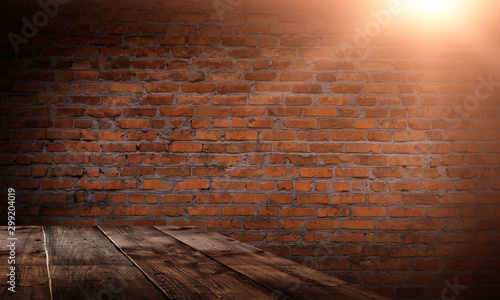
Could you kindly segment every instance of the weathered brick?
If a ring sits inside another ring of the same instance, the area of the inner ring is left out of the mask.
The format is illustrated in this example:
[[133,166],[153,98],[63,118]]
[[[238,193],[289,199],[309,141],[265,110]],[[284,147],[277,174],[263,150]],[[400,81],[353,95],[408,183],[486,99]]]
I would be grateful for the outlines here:
[[[16,189],[18,212],[25,225],[112,226],[197,226],[214,230],[332,274],[351,283],[362,284],[390,298],[439,298],[445,283],[455,271],[461,284],[468,284],[467,298],[494,297],[498,295],[498,272],[500,200],[498,97],[494,88],[500,77],[484,43],[464,44],[456,51],[434,42],[431,49],[416,36],[436,39],[436,32],[415,35],[411,28],[400,30],[385,28],[378,38],[371,34],[362,46],[364,35],[376,31],[368,10],[353,1],[286,1],[215,1],[226,11],[218,12],[213,1],[142,1],[74,3],[58,17],[72,21],[49,25],[27,44],[19,44],[19,55],[4,46],[1,79],[0,163],[6,171],[0,185]],[[6,7],[5,32],[16,32],[23,4],[13,1]],[[489,33],[498,7],[490,7],[479,25],[481,32]],[[380,20],[384,18],[382,8],[376,12]]]

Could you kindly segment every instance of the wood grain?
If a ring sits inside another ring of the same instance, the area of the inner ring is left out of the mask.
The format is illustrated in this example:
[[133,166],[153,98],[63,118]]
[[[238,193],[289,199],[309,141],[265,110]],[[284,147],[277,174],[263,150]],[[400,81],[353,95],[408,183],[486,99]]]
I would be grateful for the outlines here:
[[157,226],[156,228],[240,273],[269,288],[276,291],[288,298],[293,299],[336,299],[386,299],[361,289],[336,278],[296,263],[276,256],[219,234],[199,229],[188,229]]
[[114,246],[98,228],[94,227],[44,227],[49,263],[49,269],[54,300],[79,299],[116,299],[167,299],[156,286],[149,281],[122,253],[117,250]]
[[[154,227],[18,227],[16,233],[16,273],[17,277],[16,293],[8,292],[6,284],[7,265],[0,275],[0,299],[122,299],[241,299],[245,300],[274,299],[350,299],[358,300],[385,299],[338,279],[213,232],[195,228],[159,226]],[[9,254],[7,246],[0,249],[0,260],[7,262]],[[0,239],[5,242],[9,236],[6,227],[1,227]]]
[[9,243],[7,227],[2,227],[0,233],[0,239],[2,242],[2,246],[0,250],[0,265],[2,266],[0,272],[0,299],[12,299],[27,300],[25,299],[40,300],[50,299],[50,293],[49,280],[46,261],[43,232],[41,227],[23,227],[17,226],[15,233],[15,239],[16,250],[15,248],[16,285],[15,294],[7,290],[7,274],[9,271],[8,259],[10,250],[5,245]]
[[235,271],[215,261],[186,245],[151,227],[100,227],[103,232],[144,272],[149,275],[150,279],[163,289],[166,295],[172,299],[246,299],[250,300],[261,299],[279,299],[280,295],[275,294],[271,290],[257,284],[251,280]]

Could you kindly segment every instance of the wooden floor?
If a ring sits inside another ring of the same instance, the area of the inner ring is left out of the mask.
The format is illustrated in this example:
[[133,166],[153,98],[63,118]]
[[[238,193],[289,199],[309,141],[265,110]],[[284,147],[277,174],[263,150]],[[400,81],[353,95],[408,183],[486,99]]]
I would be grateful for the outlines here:
[[248,299],[252,300],[265,299],[385,299],[330,276],[239,242],[219,234],[195,228],[179,227],[138,227],[16,227],[16,293],[8,291],[7,280],[9,251],[5,244],[8,237],[7,227],[1,227],[0,238],[2,246],[0,250],[0,299],[99,299]]

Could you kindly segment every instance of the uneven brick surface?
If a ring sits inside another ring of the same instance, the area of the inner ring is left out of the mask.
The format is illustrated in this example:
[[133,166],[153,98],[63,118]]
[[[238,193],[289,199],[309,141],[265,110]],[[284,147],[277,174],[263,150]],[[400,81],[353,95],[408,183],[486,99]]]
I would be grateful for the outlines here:
[[1,188],[16,188],[18,224],[47,225],[193,225],[212,229],[392,297],[430,299],[455,296],[448,288],[456,281],[467,288],[458,290],[461,299],[498,299],[500,291],[500,116],[498,56],[498,29],[485,17],[474,23],[478,38],[471,42],[460,39],[467,35],[464,30],[441,36],[415,34],[402,16],[396,17],[363,47],[349,47],[356,39],[356,30],[377,19],[370,12],[387,8],[387,1],[256,0],[232,1],[110,0],[73,0],[66,4],[14,53],[7,36],[10,31],[22,37],[23,16],[30,20],[41,9],[35,1],[1,1],[3,14],[0,41]]

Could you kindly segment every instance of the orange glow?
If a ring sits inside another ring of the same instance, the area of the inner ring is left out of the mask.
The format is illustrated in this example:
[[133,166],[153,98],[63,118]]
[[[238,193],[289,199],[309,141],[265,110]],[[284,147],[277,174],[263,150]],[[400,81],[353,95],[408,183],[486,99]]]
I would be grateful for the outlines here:
[[438,24],[444,25],[459,22],[465,10],[464,0],[401,0],[404,7],[404,14],[415,21],[427,26],[434,26]]
[[403,19],[406,27],[414,34],[429,37],[448,38],[457,37],[470,25],[469,20],[471,12],[477,8],[476,2],[468,0],[401,0],[403,10],[400,15]]
[[450,13],[455,9],[455,5],[457,1],[453,0],[415,0],[411,1],[408,1],[408,6],[413,12],[424,15],[427,15],[431,17],[441,17],[446,15]]

